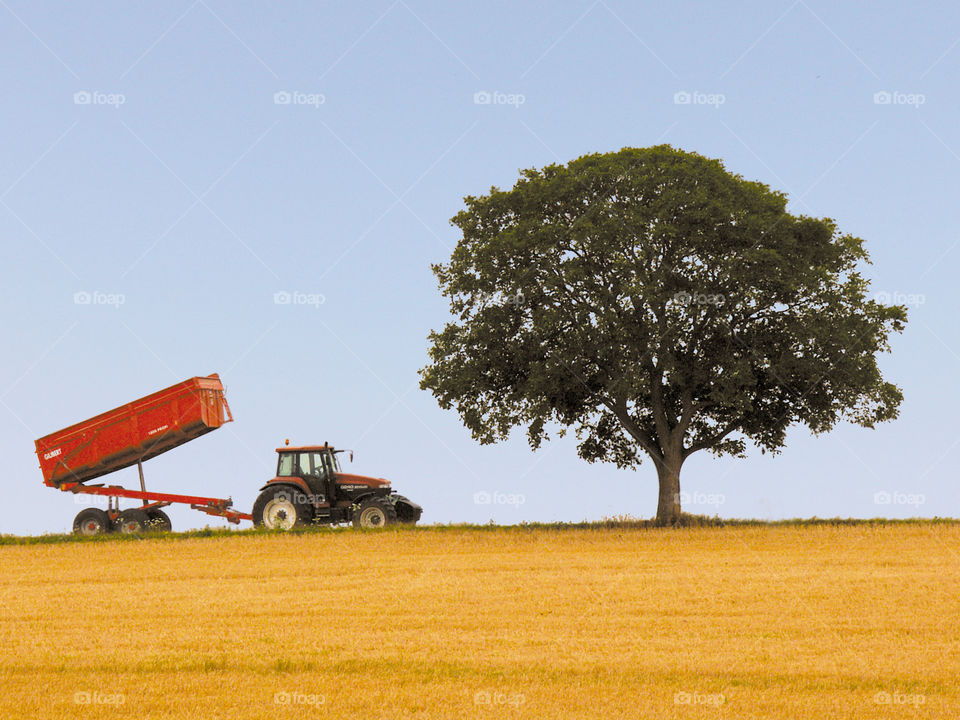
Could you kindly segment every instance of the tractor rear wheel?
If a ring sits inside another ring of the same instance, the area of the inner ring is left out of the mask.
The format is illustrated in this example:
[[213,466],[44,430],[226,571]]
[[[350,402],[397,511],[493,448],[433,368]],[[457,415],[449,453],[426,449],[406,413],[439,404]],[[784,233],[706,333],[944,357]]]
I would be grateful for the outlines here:
[[111,532],[112,528],[112,524],[107,513],[99,508],[86,508],[78,513],[73,522],[73,532],[79,535],[92,536]]
[[303,526],[311,523],[313,519],[313,509],[307,496],[301,491],[288,486],[273,486],[265,489],[256,500],[252,513],[254,525],[275,529],[287,530],[295,526]]
[[121,511],[116,522],[116,528],[119,533],[124,534],[136,534],[149,529],[150,518],[145,511],[136,508]]
[[354,512],[353,523],[356,528],[379,528],[392,525],[397,523],[397,513],[393,504],[386,497],[372,497],[362,501]]
[[168,532],[172,530],[172,524],[170,518],[162,509],[155,508],[146,511],[148,518],[148,525],[147,529],[160,532]]

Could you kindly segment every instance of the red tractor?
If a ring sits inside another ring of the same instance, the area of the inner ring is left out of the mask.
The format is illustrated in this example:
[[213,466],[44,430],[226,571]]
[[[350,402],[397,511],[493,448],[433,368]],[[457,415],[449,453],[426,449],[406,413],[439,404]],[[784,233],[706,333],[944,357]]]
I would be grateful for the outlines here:
[[399,523],[413,525],[421,518],[422,508],[405,497],[393,492],[389,480],[344,473],[338,456],[347,451],[352,462],[352,451],[339,450],[325,444],[321,446],[283,447],[278,449],[277,475],[263,486],[253,508],[253,521],[255,525],[275,529],[284,529],[311,524],[339,524],[352,522],[355,527],[376,528]]

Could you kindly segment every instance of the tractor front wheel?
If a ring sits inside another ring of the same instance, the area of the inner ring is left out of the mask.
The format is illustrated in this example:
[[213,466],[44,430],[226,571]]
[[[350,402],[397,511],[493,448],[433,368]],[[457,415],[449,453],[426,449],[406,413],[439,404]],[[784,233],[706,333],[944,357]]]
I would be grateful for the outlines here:
[[361,502],[354,512],[353,523],[356,528],[379,528],[392,525],[397,523],[397,513],[395,507],[386,497],[371,497]]

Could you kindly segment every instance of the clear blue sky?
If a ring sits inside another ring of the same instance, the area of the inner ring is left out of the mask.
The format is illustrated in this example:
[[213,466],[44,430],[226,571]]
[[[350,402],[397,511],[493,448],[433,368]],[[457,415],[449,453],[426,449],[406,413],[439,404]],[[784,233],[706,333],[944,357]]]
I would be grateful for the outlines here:
[[[0,280],[4,341],[0,348],[0,452],[4,461],[0,533],[66,531],[79,508],[72,497],[42,486],[33,439],[192,375],[220,372],[237,422],[146,464],[148,485],[156,489],[226,496],[248,511],[284,440],[333,443],[357,450],[354,471],[386,477],[425,507],[424,522],[576,521],[620,514],[649,517],[656,511],[656,478],[649,462],[634,472],[580,462],[572,440],[555,441],[533,455],[522,437],[498,446],[478,447],[457,420],[416,387],[430,332],[448,317],[428,265],[445,260],[459,237],[448,221],[462,206],[462,196],[512,185],[520,168],[567,161],[582,154],[663,143],[723,159],[728,169],[790,193],[792,211],[835,218],[841,229],[867,239],[874,291],[910,303],[910,324],[881,365],[906,395],[900,419],[873,431],[847,425],[819,438],[797,428],[782,455],[719,460],[700,453],[683,468],[688,511],[732,517],[960,515],[957,420],[960,334],[956,320],[960,159],[960,10],[938,3],[745,2],[741,3],[517,2],[230,3],[214,0],[148,4],[0,2],[0,144]],[[176,529],[221,522],[184,508],[171,510]],[[278,291],[316,296],[314,304],[276,304]],[[132,468],[111,478],[135,486]],[[482,493],[499,493],[489,505],[474,501]]]

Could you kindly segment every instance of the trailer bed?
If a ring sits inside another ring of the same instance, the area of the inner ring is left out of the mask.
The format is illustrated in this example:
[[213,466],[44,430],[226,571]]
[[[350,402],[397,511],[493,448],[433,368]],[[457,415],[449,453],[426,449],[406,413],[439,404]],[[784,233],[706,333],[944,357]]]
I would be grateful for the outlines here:
[[138,464],[212,431],[233,419],[218,374],[194,377],[36,440],[35,445],[45,484],[59,488],[63,483],[82,484],[106,474]]

